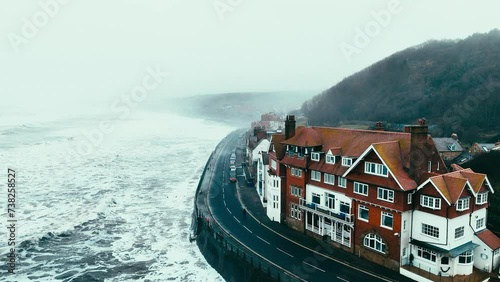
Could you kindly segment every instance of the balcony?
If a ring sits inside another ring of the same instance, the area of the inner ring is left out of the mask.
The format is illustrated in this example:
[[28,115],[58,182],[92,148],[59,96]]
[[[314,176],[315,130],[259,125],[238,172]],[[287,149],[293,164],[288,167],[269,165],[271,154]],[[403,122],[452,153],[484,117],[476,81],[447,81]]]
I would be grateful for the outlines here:
[[304,199],[300,199],[300,200],[299,204],[302,209],[320,214],[335,221],[342,221],[345,223],[349,223],[349,224],[353,223],[354,218],[354,214],[350,214],[338,211],[335,211],[323,206],[317,204],[312,202],[308,202]]

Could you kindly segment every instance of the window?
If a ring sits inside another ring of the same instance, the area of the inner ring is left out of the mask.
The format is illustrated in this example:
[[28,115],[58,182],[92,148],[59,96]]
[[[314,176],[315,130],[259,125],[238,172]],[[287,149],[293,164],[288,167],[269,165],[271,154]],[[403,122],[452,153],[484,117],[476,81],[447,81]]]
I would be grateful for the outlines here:
[[324,176],[324,183],[333,185],[335,184],[334,181],[335,177],[334,175],[325,173]]
[[481,205],[487,203],[488,196],[488,192],[484,192],[486,193],[482,193],[478,194],[477,198],[476,199],[476,204]]
[[459,211],[463,211],[469,209],[469,198],[460,198],[457,202],[456,210]]
[[320,195],[315,193],[312,193],[312,202],[319,205],[321,200],[320,199]]
[[342,166],[345,166],[350,167],[352,164],[352,158],[342,157]]
[[273,208],[276,209],[279,207],[279,196],[277,195],[273,195]]
[[311,156],[311,160],[318,161],[320,160],[320,153],[312,153]]
[[294,218],[298,220],[301,220],[301,212],[298,205],[292,203],[291,206],[291,210],[290,214],[292,218]]
[[321,172],[312,170],[311,173],[311,179],[317,181],[321,181]]
[[346,179],[340,176],[338,178],[338,186],[344,188],[346,188]]
[[421,195],[421,203],[420,201],[421,206],[433,209],[440,209],[441,207],[440,202],[441,204],[441,199],[423,195]]
[[385,253],[386,247],[386,246],[384,242],[381,237],[375,234],[371,233],[369,234],[367,234],[364,238],[364,246],[371,249],[375,250],[379,252]]
[[456,239],[460,238],[464,236],[464,227],[462,226],[463,227],[459,227],[455,229],[455,239]]
[[300,169],[295,168],[291,168],[291,175],[299,177],[303,176],[302,175],[302,170]]
[[367,196],[368,194],[368,185],[366,184],[355,182],[354,185],[354,193],[363,195]]
[[407,220],[404,220],[403,223],[403,230],[406,230],[407,222]]
[[431,172],[432,168],[432,163],[430,160],[428,163],[428,172]]
[[347,214],[350,214],[350,203],[346,202],[340,201],[340,212]]
[[394,191],[379,187],[378,188],[378,192],[377,197],[378,199],[390,202],[394,202]]
[[449,263],[449,257],[447,257],[443,256],[442,258],[441,256],[441,265],[448,265]]
[[477,219],[476,222],[476,229],[483,229],[481,228],[485,227],[485,219],[483,218],[479,219]]
[[407,202],[408,204],[412,204],[412,195],[410,192],[407,197]]
[[402,257],[406,257],[407,253],[407,249],[405,246],[402,250]]
[[335,209],[335,195],[333,194],[328,194],[327,192],[326,197],[326,203],[327,207],[331,209]]
[[302,197],[302,189],[298,187],[295,186],[291,186],[291,194],[297,197]]
[[417,256],[430,261],[435,262],[436,262],[436,258],[437,256],[435,252],[421,247],[417,247]]
[[382,212],[381,217],[381,226],[386,227],[392,229],[393,227],[393,215],[390,213],[386,212]]
[[462,264],[469,264],[473,262],[473,254],[472,250],[465,252],[459,255],[459,263]]
[[359,207],[358,214],[358,218],[361,220],[368,221],[369,219],[369,208],[365,206],[361,205]]
[[435,238],[439,238],[439,228],[437,227],[432,226],[424,223],[422,223],[422,228],[421,232],[426,235],[428,235]]
[[365,173],[377,175],[382,176],[388,177],[388,170],[386,166],[382,164],[375,163],[369,162],[365,162]]
[[326,157],[326,163],[331,164],[335,164],[335,156],[327,154]]
[[275,169],[277,168],[277,164],[276,160],[272,159],[271,162],[271,166],[274,170]]

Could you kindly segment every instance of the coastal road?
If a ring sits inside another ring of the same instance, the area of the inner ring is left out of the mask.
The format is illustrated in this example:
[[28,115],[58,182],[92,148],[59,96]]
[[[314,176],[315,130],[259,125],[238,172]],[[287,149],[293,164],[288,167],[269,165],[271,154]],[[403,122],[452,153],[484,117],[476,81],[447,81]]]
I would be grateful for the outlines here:
[[[251,217],[244,214],[242,206],[238,199],[236,183],[229,182],[230,158],[240,140],[239,133],[234,132],[227,136],[218,148],[219,152],[215,154],[212,183],[208,197],[210,207],[213,215],[223,228],[245,245],[262,256],[306,281],[395,281],[384,277],[364,271],[320,255],[301,245],[290,241],[269,230]],[[246,185],[241,166],[237,166],[238,180],[246,190]]]

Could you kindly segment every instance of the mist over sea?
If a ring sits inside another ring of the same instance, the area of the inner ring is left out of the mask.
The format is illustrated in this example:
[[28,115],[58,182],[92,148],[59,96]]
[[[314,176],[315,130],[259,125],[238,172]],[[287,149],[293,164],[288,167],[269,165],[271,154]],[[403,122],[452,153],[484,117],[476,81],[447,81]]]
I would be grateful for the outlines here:
[[[0,113],[0,139],[1,181],[5,187],[1,189],[0,202],[7,202],[6,180],[8,167],[16,170],[16,253],[18,262],[15,275],[7,275],[6,256],[8,252],[6,227],[0,230],[0,248],[1,258],[0,281],[223,281],[219,274],[208,265],[195,243],[188,240],[194,194],[206,160],[218,142],[234,128],[217,122],[185,117],[159,111],[134,109],[125,119],[106,109],[89,107],[76,110],[55,107],[51,109],[2,107]],[[0,219],[2,227],[7,224],[7,212],[3,204]],[[106,133],[100,127],[102,122],[107,122]]]

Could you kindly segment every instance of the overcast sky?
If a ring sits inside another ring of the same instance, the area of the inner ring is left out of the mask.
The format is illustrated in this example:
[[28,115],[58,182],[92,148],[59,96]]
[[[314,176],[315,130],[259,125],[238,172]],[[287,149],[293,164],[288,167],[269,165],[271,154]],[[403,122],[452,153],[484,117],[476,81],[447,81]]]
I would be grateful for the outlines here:
[[330,87],[344,78],[395,52],[431,39],[451,39],[464,38],[476,32],[484,33],[500,26],[499,16],[500,4],[499,0],[483,1],[430,0],[420,1],[345,1],[323,0],[300,1],[290,0],[109,0],[52,0],[30,1],[6,0],[0,2],[0,103],[4,105],[10,96],[32,103],[99,99],[109,100],[128,92],[136,86],[142,84],[148,67],[170,73],[169,77],[163,80],[152,90],[157,97],[245,91],[320,90]]

